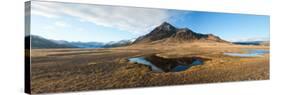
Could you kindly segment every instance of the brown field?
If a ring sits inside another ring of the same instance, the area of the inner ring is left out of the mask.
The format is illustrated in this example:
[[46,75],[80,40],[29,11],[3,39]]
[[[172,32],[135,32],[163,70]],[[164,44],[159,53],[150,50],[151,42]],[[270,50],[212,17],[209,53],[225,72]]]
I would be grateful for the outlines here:
[[[31,54],[31,89],[32,93],[47,93],[71,91],[99,90],[102,89],[125,88],[137,87],[156,86],[170,85],[204,83],[223,82],[251,80],[265,80],[269,79],[269,54],[266,54],[261,57],[235,57],[223,55],[224,52],[246,52],[242,49],[262,49],[269,50],[269,46],[247,46],[218,43],[191,43],[187,44],[168,44],[146,45],[134,45],[125,47],[101,49],[32,49]],[[194,66],[184,71],[178,72],[152,72],[148,66],[133,63],[126,60],[131,57],[148,55],[152,54],[157,54],[166,58],[189,57],[198,57],[210,59],[211,60],[205,61],[203,65]]]

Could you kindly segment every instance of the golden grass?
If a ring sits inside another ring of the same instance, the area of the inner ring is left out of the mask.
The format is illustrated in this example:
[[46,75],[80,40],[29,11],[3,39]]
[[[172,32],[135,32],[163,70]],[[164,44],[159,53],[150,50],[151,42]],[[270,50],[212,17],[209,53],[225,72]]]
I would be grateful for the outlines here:
[[[106,49],[33,49],[31,53],[32,61],[31,59],[32,79],[31,85],[32,89],[32,93],[43,93],[60,92],[71,91],[94,90],[106,89],[123,88],[135,87],[156,86],[200,83],[223,82],[250,80],[262,80],[269,79],[269,54],[267,54],[262,57],[258,57],[244,58],[227,56],[223,55],[223,52],[243,52],[243,49],[269,49],[269,46],[247,46],[213,43],[194,43],[190,44],[178,44],[174,45],[170,44],[154,45],[149,46],[145,45],[138,45]],[[137,56],[148,55],[150,54],[157,54],[168,58],[171,57],[188,57],[197,56],[210,59],[212,60],[207,61],[202,65],[192,67],[184,71],[178,72],[156,73],[151,71],[148,66],[128,62],[127,58]]]

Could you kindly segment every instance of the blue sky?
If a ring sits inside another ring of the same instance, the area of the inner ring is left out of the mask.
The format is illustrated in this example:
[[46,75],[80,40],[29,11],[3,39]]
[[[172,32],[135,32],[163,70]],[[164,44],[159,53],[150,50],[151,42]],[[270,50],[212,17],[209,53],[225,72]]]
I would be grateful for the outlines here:
[[101,42],[105,42],[134,39],[140,36],[150,32],[151,30],[165,21],[170,23],[175,26],[179,28],[183,28],[187,27],[195,32],[207,34],[213,34],[218,36],[225,40],[232,41],[244,41],[265,40],[269,40],[269,16],[257,15],[234,14],[224,13],[203,12],[189,11],[171,10],[159,9],[137,8],[120,7],[106,6],[82,4],[66,3],[60,3],[36,1],[32,1],[31,6],[31,35],[38,35],[50,39],[59,40],[88,42],[92,41]]

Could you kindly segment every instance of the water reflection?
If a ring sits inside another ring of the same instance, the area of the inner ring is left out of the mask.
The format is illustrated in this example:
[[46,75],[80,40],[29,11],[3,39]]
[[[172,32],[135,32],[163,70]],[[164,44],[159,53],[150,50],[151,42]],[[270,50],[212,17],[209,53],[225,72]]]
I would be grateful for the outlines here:
[[152,71],[157,72],[176,72],[183,71],[193,66],[200,65],[204,64],[203,63],[204,58],[194,57],[189,57],[171,58],[164,58],[154,55],[151,56],[141,57],[128,58],[130,62],[134,62],[138,64],[141,64],[146,65],[150,67]]
[[159,72],[163,72],[163,70],[154,65],[150,62],[148,61],[143,57],[137,57],[133,58],[129,58],[129,61],[132,62],[137,62],[135,63],[146,65],[151,67],[152,71]]

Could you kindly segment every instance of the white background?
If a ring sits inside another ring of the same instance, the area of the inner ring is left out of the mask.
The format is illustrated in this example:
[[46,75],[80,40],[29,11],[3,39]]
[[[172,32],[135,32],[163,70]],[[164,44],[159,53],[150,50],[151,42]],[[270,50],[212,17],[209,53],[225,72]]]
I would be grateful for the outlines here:
[[[84,3],[104,4],[111,5],[122,5],[144,7],[166,8],[175,9],[197,10],[206,11],[226,12],[237,13],[244,13],[257,14],[270,15],[271,24],[270,29],[271,46],[270,75],[270,80],[262,81],[233,82],[229,83],[219,83],[205,84],[189,85],[175,86],[155,87],[131,89],[111,90],[93,91],[70,93],[65,93],[68,95],[84,94],[99,95],[168,95],[242,95],[281,95],[281,73],[280,57],[281,41],[281,37],[280,8],[281,4],[276,0],[51,0],[54,1],[70,1]],[[24,0],[1,0],[0,4],[0,24],[1,22],[0,31],[0,75],[0,95],[13,95],[24,94],[23,90],[24,84]]]

